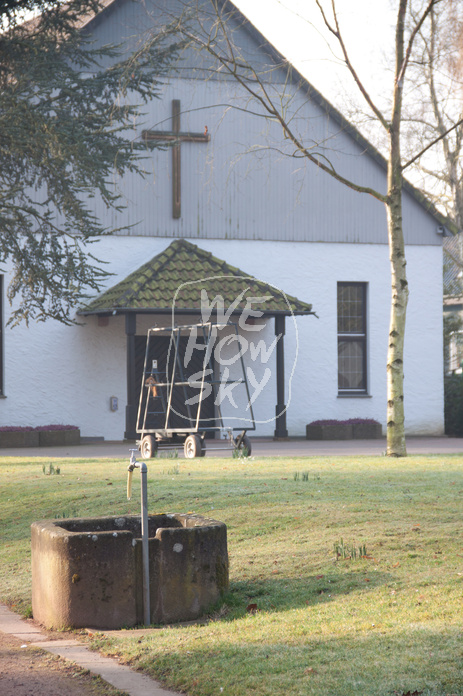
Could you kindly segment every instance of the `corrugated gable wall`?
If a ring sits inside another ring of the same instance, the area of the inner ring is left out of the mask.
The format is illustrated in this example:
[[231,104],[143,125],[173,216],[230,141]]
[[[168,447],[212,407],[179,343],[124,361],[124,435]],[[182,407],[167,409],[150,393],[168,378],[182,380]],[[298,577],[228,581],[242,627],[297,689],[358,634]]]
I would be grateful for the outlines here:
[[[183,55],[184,64],[194,68],[176,74],[165,84],[161,99],[152,101],[134,125],[133,137],[140,140],[143,129],[166,130],[171,128],[172,99],[181,99],[181,130],[202,133],[206,125],[211,138],[210,143],[181,143],[181,217],[175,220],[172,215],[172,154],[170,150],[147,150],[146,177],[129,176],[115,184],[123,194],[127,208],[121,215],[113,215],[113,226],[129,225],[131,235],[172,237],[360,243],[387,244],[386,216],[384,206],[370,196],[352,191],[334,180],[305,158],[293,157],[293,146],[285,140],[279,123],[255,115],[259,108],[235,81],[216,79],[217,74],[204,81],[196,53]],[[343,175],[361,184],[385,191],[386,172],[323,108],[308,99],[305,91],[291,84],[283,101],[293,128],[311,152],[322,155]],[[167,3],[154,1],[146,7],[137,3],[120,3],[94,30],[98,40],[117,42],[123,36],[139,41],[149,22],[172,18],[180,2],[168,2],[170,17],[157,19],[156,8]],[[438,224],[408,193],[403,198],[406,243],[441,245],[442,239],[436,232]],[[244,47],[246,53],[257,55],[250,36],[244,29],[234,35]],[[282,71],[277,72],[279,84],[275,93],[281,91]],[[268,57],[262,52],[262,70]],[[102,207],[97,214],[106,215]]]

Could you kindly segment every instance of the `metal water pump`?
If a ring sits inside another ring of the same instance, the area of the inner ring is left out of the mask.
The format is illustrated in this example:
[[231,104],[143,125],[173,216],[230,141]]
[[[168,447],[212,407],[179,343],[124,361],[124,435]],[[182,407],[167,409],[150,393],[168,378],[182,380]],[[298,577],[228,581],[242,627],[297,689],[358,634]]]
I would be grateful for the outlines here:
[[143,576],[143,595],[144,617],[144,625],[149,626],[151,622],[150,609],[150,591],[149,568],[149,553],[148,530],[147,480],[147,465],[143,462],[137,462],[136,457],[137,449],[131,449],[130,463],[128,467],[127,490],[127,499],[131,500],[133,470],[139,467],[141,475],[141,524],[142,546]]

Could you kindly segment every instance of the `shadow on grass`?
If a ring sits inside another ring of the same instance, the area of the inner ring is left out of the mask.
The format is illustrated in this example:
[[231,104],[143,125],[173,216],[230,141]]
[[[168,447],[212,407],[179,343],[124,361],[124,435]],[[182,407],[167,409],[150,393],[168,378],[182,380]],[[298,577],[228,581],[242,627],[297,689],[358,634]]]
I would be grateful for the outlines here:
[[359,571],[357,572],[335,572],[323,575],[310,575],[298,578],[276,577],[261,578],[235,582],[231,582],[229,592],[225,598],[225,603],[233,612],[232,619],[245,612],[250,604],[256,604],[259,611],[284,611],[332,601],[339,596],[355,593],[362,593],[369,592],[380,586],[393,581],[393,576],[389,573],[374,571]]
[[397,627],[393,633],[385,634],[378,633],[337,636],[314,635],[303,631],[303,625],[295,625],[292,641],[279,641],[271,626],[267,626],[258,639],[250,640],[247,635],[229,636],[209,642],[189,643],[174,650],[152,655],[149,647],[138,657],[137,666],[150,673],[170,688],[181,688],[190,694],[213,695],[220,693],[247,696],[251,693],[268,696],[282,693],[291,696],[306,694],[313,696],[398,696],[417,693],[423,696],[461,696],[463,692],[463,674],[461,664],[459,630],[455,628],[438,631],[425,628]]

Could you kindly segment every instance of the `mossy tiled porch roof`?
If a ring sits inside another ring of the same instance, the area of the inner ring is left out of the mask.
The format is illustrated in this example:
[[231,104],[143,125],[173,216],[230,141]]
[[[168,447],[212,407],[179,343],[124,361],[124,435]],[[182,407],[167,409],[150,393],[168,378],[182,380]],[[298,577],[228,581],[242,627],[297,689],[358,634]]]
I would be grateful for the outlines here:
[[[206,289],[210,303],[217,294],[224,298],[225,309],[231,306],[243,290],[250,289],[245,293],[249,297],[270,296],[270,299],[253,306],[268,316],[296,314],[301,315],[313,313],[311,305],[292,296],[286,295],[271,285],[260,281],[237,268],[230,265],[186,240],[176,240],[170,244],[168,248],[111,288],[106,291],[79,311],[80,315],[93,315],[140,313],[166,314],[172,312],[173,304],[176,312],[180,311],[185,314],[199,314],[201,310],[201,289]],[[246,304],[245,295],[235,310],[242,310]]]

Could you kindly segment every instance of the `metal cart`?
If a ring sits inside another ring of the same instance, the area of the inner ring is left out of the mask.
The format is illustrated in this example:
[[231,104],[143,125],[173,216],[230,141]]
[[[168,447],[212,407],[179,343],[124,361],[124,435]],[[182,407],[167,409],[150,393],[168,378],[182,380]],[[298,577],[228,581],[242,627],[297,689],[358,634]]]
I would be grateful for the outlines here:
[[[234,372],[233,377],[227,366],[221,375],[216,353],[216,345],[229,346],[235,341],[239,347],[239,337],[237,325],[231,322],[221,323],[208,322],[166,328],[158,327],[148,329],[137,419],[136,432],[141,436],[137,443],[143,459],[155,457],[158,448],[177,448],[183,444],[185,458],[204,457],[206,450],[206,438],[215,438],[218,432],[223,437],[208,441],[208,451],[229,449],[240,452],[247,456],[251,455],[251,444],[246,432],[256,428],[245,367],[241,351],[233,358]],[[241,402],[237,405],[232,397],[236,411],[230,415],[224,407],[224,398],[227,388],[240,392]],[[245,415],[237,415],[237,411],[245,411]]]

